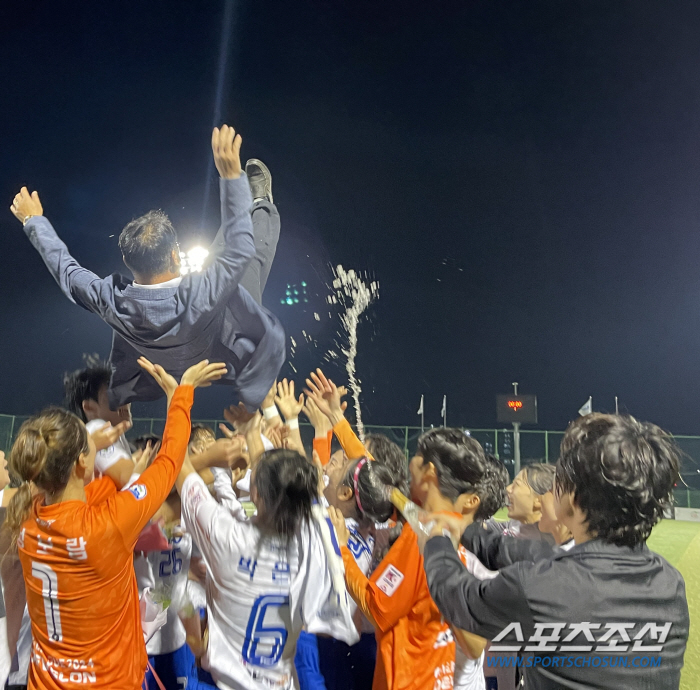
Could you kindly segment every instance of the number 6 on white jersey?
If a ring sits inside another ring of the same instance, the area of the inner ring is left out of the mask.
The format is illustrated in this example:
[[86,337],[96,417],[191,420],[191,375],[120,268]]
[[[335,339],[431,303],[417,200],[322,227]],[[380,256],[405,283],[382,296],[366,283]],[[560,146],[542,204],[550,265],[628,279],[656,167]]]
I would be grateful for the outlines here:
[[33,562],[32,563],[32,576],[38,579],[42,582],[42,591],[48,635],[53,642],[62,642],[62,631],[58,600],[58,592],[57,577],[55,571],[49,566],[43,563]]

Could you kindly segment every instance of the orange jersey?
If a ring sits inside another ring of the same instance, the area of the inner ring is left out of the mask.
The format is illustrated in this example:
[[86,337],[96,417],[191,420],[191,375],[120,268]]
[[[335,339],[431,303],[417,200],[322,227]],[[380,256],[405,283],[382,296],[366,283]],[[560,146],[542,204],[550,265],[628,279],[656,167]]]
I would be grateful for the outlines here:
[[353,460],[359,459],[363,457],[367,457],[373,459],[355,433],[347,420],[344,418],[332,428],[348,459]]
[[80,687],[137,690],[143,682],[147,659],[140,619],[139,598],[133,566],[133,549],[140,532],[167,497],[182,466],[191,431],[190,410],[193,400],[193,387],[180,385],[172,399],[160,452],[152,464],[129,490],[118,492],[112,480],[106,477],[92,482],[85,489],[87,501],[69,501],[45,506],[43,496],[35,498],[30,516],[23,524],[18,540],[19,555],[23,570],[33,637],[32,659],[30,664],[28,686],[44,690]]
[[362,611],[375,626],[378,650],[373,686],[373,690],[445,690],[452,687],[454,674],[455,646],[452,633],[431,598],[415,532],[405,523],[402,533],[369,579],[361,572],[347,546],[342,548],[348,589]]
[[316,452],[322,465],[323,466],[327,465],[330,460],[331,454],[331,445],[333,432],[331,431],[324,437],[314,437],[313,442],[313,448]]

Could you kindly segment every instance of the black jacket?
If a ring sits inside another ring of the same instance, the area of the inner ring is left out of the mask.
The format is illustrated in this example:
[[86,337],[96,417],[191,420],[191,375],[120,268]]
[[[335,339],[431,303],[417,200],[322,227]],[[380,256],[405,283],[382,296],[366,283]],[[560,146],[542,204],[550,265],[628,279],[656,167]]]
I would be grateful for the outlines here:
[[[689,617],[683,578],[669,563],[646,547],[621,547],[595,540],[573,547],[570,551],[553,550],[548,544],[490,534],[476,524],[466,529],[461,542],[489,568],[500,572],[495,579],[480,581],[467,572],[447,537],[434,537],[425,546],[424,563],[431,595],[448,623],[491,640],[513,623],[519,624],[523,641],[516,640],[518,629],[494,644],[519,652],[528,690],[582,689],[678,690],[689,628]],[[554,637],[552,642],[527,641],[539,631],[539,637]],[[607,626],[623,623],[629,641],[618,631]],[[542,645],[553,649],[535,652],[525,648]],[[645,650],[640,647],[661,645],[662,650]],[[578,650],[563,650],[563,645],[584,647]],[[602,649],[613,644],[621,651],[617,652]],[[571,627],[577,624],[588,624],[585,631]],[[664,641],[660,640],[669,624]]]

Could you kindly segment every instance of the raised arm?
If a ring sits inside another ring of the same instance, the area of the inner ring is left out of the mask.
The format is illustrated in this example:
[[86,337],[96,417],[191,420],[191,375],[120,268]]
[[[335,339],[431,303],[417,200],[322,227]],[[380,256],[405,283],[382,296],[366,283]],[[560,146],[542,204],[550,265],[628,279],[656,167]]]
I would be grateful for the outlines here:
[[312,425],[314,429],[313,450],[318,455],[319,461],[322,467],[326,465],[330,460],[331,454],[332,434],[332,426],[326,416],[318,407],[312,398],[307,397],[303,410],[304,414]]
[[289,382],[286,378],[278,383],[278,393],[275,399],[276,406],[284,417],[285,423],[289,431],[289,437],[287,441],[287,447],[297,451],[305,457],[306,453],[300,433],[298,417],[304,406],[304,395],[300,394],[298,400],[295,396],[295,385],[293,380]]
[[60,240],[51,224],[43,214],[43,209],[36,190],[30,195],[25,186],[15,197],[10,208],[15,216],[23,223],[24,231],[32,244],[41,256],[45,264],[63,292],[72,302],[103,317],[110,307],[111,283],[79,265],[69,252],[64,242]]
[[237,287],[251,260],[255,255],[255,247],[251,214],[252,198],[247,177],[242,171],[240,159],[241,136],[231,127],[224,125],[220,128],[214,128],[212,135],[212,148],[215,164],[220,176],[221,226],[210,249],[215,258],[198,281],[193,281],[193,289],[201,291],[211,305],[229,296]]
[[348,404],[341,401],[347,392],[344,387],[337,387],[333,382],[326,378],[322,370],[318,369],[310,374],[310,378],[306,380],[307,388],[306,393],[308,398],[312,399],[319,410],[325,414],[348,459],[358,459],[362,457],[371,457],[364,445],[354,432],[344,416]]
[[264,451],[264,447],[261,435],[261,429],[262,417],[259,412],[249,413],[242,402],[237,406],[231,406],[224,410],[224,418],[233,426],[237,433],[245,436],[250,465],[251,469],[255,466]]
[[128,549],[132,549],[141,531],[168,496],[184,461],[191,431],[190,411],[196,387],[209,385],[211,381],[220,378],[226,372],[224,364],[209,364],[206,360],[185,371],[179,385],[157,365],[147,364],[156,371],[167,387],[166,393],[171,401],[160,451],[152,463],[139,478],[138,482],[127,491],[118,492],[108,503],[108,507]]
[[[409,525],[405,526],[400,536],[375,570],[376,578],[368,579],[357,564],[347,545],[349,533],[343,517],[339,510],[331,507],[329,513],[335,529],[345,568],[346,585],[349,593],[360,609],[377,630],[385,632],[392,628],[402,617],[408,615],[414,603],[418,580],[423,577],[422,568],[415,535]],[[396,588],[388,594],[380,586],[385,573],[392,570],[398,570],[404,576]]]
[[461,562],[449,538],[437,535],[427,542],[424,552],[424,565],[431,597],[446,620],[451,625],[490,640],[512,622],[520,622],[524,630],[532,631],[534,627],[533,618],[521,584],[522,570],[533,566],[524,563],[511,566],[500,571],[497,577],[482,581],[473,576]]

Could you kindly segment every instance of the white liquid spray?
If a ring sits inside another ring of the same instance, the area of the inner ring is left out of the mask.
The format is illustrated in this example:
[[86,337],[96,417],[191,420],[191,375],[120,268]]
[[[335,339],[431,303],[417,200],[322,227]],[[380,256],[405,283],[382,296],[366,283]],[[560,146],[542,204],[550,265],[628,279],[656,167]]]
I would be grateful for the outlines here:
[[357,329],[361,316],[378,296],[379,285],[377,281],[372,281],[365,276],[360,276],[352,269],[347,271],[339,264],[334,270],[334,279],[332,285],[335,294],[328,297],[328,302],[332,304],[339,304],[346,310],[339,316],[347,338],[347,346],[341,349],[346,358],[346,368],[349,384],[355,407],[358,435],[364,443],[364,428],[361,416],[360,398],[361,388],[360,382],[356,375],[356,368],[355,364],[358,340]]

